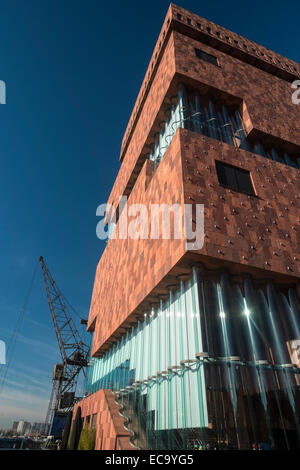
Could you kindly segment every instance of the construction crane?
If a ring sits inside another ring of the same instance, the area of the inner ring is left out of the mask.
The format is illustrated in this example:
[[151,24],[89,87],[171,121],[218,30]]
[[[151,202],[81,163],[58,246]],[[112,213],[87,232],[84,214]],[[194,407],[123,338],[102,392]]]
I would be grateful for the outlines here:
[[[42,256],[40,256],[39,260],[41,264],[48,302],[60,351],[62,362],[54,366],[53,373],[53,384],[45,424],[45,429],[49,429],[48,434],[59,435],[59,431],[55,431],[54,427],[61,428],[57,423],[63,423],[66,416],[78,399],[75,395],[79,374],[88,365],[89,347],[82,340],[76,327],[65,301]],[[81,320],[81,324],[86,324],[86,320]]]

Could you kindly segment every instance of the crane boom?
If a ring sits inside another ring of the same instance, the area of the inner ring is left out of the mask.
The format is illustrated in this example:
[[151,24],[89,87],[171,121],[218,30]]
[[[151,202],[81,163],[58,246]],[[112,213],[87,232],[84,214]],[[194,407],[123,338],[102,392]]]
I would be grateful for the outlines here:
[[39,260],[41,264],[45,287],[50,311],[59,347],[62,360],[62,364],[56,364],[53,373],[53,386],[46,420],[46,424],[49,424],[50,414],[72,408],[75,401],[75,395],[78,377],[80,373],[88,363],[89,347],[85,345],[81,338],[70,313],[65,301],[42,256],[40,256]]

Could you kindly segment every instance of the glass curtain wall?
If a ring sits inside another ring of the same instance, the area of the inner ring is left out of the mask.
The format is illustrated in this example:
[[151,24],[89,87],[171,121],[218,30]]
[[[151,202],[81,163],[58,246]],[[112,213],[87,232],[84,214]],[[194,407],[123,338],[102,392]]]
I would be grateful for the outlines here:
[[175,134],[178,127],[186,128],[196,132],[240,148],[260,155],[266,158],[274,160],[299,169],[300,167],[300,155],[293,158],[286,152],[280,152],[276,149],[271,147],[266,149],[262,143],[258,141],[251,143],[247,137],[244,124],[238,109],[233,107],[228,108],[225,103],[217,102],[196,92],[188,93],[183,85],[179,85],[178,96],[172,97],[169,109],[166,113],[164,121],[160,123],[160,131],[156,134],[154,143],[149,155],[150,160],[153,160],[157,166],[162,159]]
[[133,444],[139,448],[150,449],[249,449],[254,448],[287,449],[300,448],[299,403],[300,368],[291,352],[291,347],[300,346],[300,305],[295,287],[280,290],[271,283],[262,289],[249,278],[238,284],[226,273],[218,275],[193,268],[192,278],[185,282],[181,281],[177,292],[169,291],[169,298],[145,313],[143,319],[123,336],[101,359],[93,359],[88,372],[87,389],[90,394],[102,388],[112,389],[115,393],[127,426],[131,430]]

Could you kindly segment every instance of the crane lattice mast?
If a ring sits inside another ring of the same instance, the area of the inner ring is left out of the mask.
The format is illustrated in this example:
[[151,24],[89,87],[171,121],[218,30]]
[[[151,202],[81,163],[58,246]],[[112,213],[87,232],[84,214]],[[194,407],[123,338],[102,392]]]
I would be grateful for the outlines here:
[[41,264],[48,302],[57,338],[62,359],[62,363],[55,365],[53,373],[53,385],[45,424],[48,425],[50,421],[51,413],[59,411],[69,410],[73,405],[76,400],[75,394],[79,374],[88,363],[89,348],[82,340],[68,309],[65,301],[42,256],[39,259]]

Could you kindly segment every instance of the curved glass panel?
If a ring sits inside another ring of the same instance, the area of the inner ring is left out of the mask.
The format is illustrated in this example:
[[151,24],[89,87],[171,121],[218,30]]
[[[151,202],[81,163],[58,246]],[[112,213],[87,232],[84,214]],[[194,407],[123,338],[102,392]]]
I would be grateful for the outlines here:
[[144,313],[144,317],[118,341],[99,359],[93,358],[88,369],[86,389],[90,394],[102,388],[112,389],[115,393],[127,426],[131,430],[133,444],[140,448],[157,449],[249,449],[253,448],[290,449],[300,447],[299,413],[300,367],[299,353],[300,337],[300,304],[296,288],[280,289],[271,283],[260,288],[250,277],[235,283],[227,272],[220,274],[194,269],[191,278],[187,282],[180,281],[177,291],[170,291],[167,299]]

